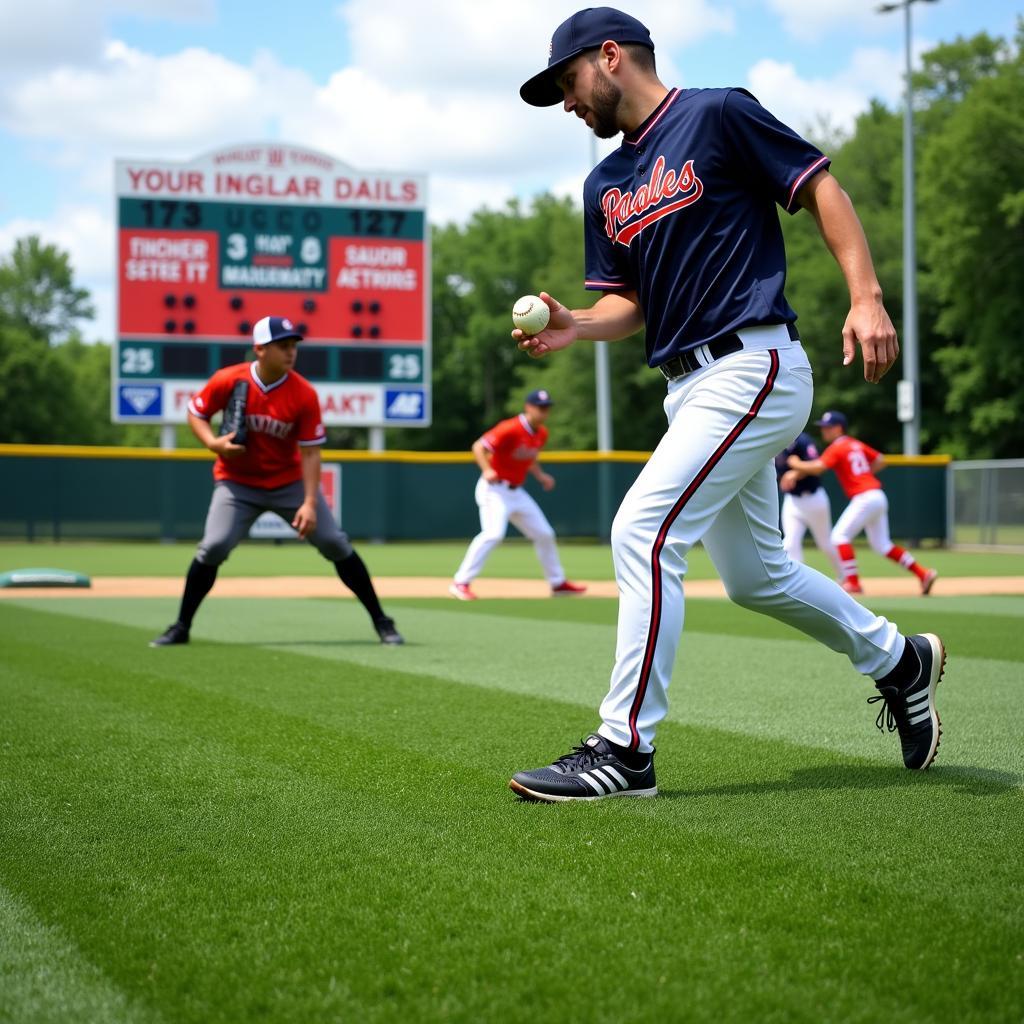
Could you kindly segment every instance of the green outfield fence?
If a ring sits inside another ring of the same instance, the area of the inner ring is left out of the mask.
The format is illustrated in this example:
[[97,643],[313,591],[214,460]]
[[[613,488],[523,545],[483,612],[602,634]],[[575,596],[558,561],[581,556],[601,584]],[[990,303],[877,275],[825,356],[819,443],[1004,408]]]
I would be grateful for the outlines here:
[[[0,445],[0,538],[36,540],[85,539],[196,540],[201,535],[212,486],[212,455],[204,450],[177,450],[101,447]],[[458,539],[471,536],[480,528],[472,492],[479,473],[470,453],[323,451],[323,461],[340,465],[342,524],[352,537],[386,540]],[[527,487],[537,497],[560,537],[607,538],[616,507],[650,454],[648,452],[545,452],[542,462],[558,480],[554,491],[543,494],[531,478]],[[894,537],[944,541],[947,536],[946,477],[950,460],[944,456],[907,457],[889,456],[884,481],[891,507],[890,520]],[[831,473],[825,479],[836,516],[846,505]]]

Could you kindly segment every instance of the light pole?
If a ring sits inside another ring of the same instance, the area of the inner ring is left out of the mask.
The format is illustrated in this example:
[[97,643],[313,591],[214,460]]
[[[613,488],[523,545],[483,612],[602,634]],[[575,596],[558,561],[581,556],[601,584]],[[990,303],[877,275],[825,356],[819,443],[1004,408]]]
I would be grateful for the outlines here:
[[905,455],[917,455],[920,451],[920,401],[918,323],[916,277],[915,177],[914,170],[913,101],[911,46],[912,33],[911,8],[915,2],[936,2],[936,0],[901,0],[880,4],[877,8],[878,13],[887,13],[902,9],[904,14],[905,74],[905,102],[903,136],[903,309],[902,353],[903,378],[898,384],[897,399],[898,416],[903,425],[903,449]]

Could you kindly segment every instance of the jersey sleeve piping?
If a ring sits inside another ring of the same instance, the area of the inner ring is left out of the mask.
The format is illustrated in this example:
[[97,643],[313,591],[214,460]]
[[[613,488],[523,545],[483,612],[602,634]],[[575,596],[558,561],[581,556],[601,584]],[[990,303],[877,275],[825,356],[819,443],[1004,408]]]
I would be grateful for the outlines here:
[[326,444],[326,436],[309,440],[299,440],[297,444],[301,447],[307,447],[320,446]]
[[793,204],[799,191],[809,178],[811,176],[819,170],[829,165],[832,162],[828,156],[822,155],[807,168],[796,178],[791,187],[785,209],[791,213],[793,209]]

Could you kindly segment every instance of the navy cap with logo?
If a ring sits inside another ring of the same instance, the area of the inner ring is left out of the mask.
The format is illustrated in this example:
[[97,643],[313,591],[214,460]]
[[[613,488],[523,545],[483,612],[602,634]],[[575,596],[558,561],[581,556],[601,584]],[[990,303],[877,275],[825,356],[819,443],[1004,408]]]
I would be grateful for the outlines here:
[[527,81],[520,89],[521,98],[529,104],[540,107],[551,106],[563,101],[563,95],[555,80],[566,65],[583,52],[600,47],[605,42],[610,40],[619,43],[636,43],[655,50],[649,31],[640,21],[621,11],[607,6],[580,10],[557,27],[552,37],[547,68]]
[[300,341],[304,338],[290,319],[283,317],[268,316],[263,318],[256,323],[253,329],[253,343],[260,346],[273,342],[293,338]]
[[847,417],[841,412],[831,410],[825,412],[820,419],[814,421],[816,426],[839,426],[845,429],[848,424]]
[[525,403],[539,407],[548,407],[554,404],[552,399],[548,391],[544,389],[537,389],[532,391],[526,396]]

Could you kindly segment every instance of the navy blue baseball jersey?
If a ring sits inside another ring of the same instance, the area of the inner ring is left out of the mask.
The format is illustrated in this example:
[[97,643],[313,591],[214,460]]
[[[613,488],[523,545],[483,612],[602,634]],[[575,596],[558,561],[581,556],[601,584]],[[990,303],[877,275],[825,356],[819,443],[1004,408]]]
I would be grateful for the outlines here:
[[[782,475],[788,470],[788,457],[795,454],[803,461],[812,461],[818,459],[819,452],[812,438],[807,433],[802,432],[791,445],[774,458],[777,478],[781,479]],[[810,494],[818,490],[821,485],[818,475],[810,475],[797,481],[790,493],[794,495]]]
[[584,187],[587,290],[614,291],[636,290],[645,317],[647,358],[652,368],[685,351],[743,327],[794,322],[797,316],[784,297],[785,253],[776,204],[793,214],[799,207],[796,194],[812,175],[829,165],[829,158],[767,112],[749,93],[740,89],[673,89],[645,122],[591,172]]

